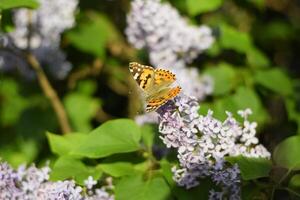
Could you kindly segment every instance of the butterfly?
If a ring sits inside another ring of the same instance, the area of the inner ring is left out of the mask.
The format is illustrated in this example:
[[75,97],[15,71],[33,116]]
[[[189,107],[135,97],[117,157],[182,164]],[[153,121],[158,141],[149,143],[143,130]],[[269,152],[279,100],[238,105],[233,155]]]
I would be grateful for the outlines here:
[[154,69],[153,67],[140,64],[136,62],[130,62],[129,65],[129,69],[133,77],[137,82],[140,88],[144,91],[146,98],[146,112],[150,112],[155,110],[179,94],[181,90],[181,86],[171,87],[171,86],[176,80],[175,74],[167,70],[161,69]]

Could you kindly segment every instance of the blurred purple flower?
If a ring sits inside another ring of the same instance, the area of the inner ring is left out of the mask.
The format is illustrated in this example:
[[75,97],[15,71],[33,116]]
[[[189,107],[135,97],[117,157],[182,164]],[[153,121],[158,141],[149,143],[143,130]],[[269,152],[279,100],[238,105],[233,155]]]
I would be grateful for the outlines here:
[[23,8],[15,10],[14,14],[14,18],[15,30],[9,34],[13,40],[15,45],[19,48],[24,49],[28,48],[33,49],[41,47],[54,47],[58,48],[60,43],[60,36],[65,30],[70,28],[74,26],[75,22],[74,13],[78,4],[78,0],[67,0],[69,1],[61,0],[38,0],[40,4],[38,10],[32,10]]
[[198,27],[189,25],[185,19],[180,16],[177,10],[167,3],[161,3],[160,0],[133,0],[131,6],[131,11],[127,17],[127,27],[125,31],[129,42],[138,49],[144,48],[148,51],[151,64],[156,67],[160,67],[170,70],[177,75],[177,80],[179,84],[188,95],[193,96],[200,100],[212,92],[213,82],[209,77],[200,77],[196,68],[187,68],[186,64],[191,62],[201,53],[212,45],[214,41],[211,29],[206,26],[202,26]]
[[72,68],[71,64],[67,61],[64,53],[59,49],[61,33],[74,26],[75,22],[74,15],[78,2],[77,0],[71,0],[67,1],[61,0],[39,0],[40,5],[37,10],[32,10],[24,8],[16,9],[13,13],[13,20],[16,28],[11,32],[2,36],[4,42],[0,45],[7,50],[0,50],[0,70],[5,71],[11,71],[18,70],[23,75],[28,78],[32,78],[33,74],[27,63],[25,61],[19,54],[14,54],[19,50],[29,50],[35,56],[45,69],[49,71],[53,77],[60,79],[64,78]]
[[130,13],[127,18],[128,26],[125,31],[127,35],[129,42],[137,48],[145,48],[149,51],[151,63],[156,66],[161,66],[184,67],[185,63],[189,63],[195,58],[204,50],[208,49],[212,44],[214,40],[211,34],[211,30],[206,26],[197,27],[188,25],[187,21],[180,16],[177,10],[167,3],[162,4],[159,0],[134,0],[132,3],[132,8]]

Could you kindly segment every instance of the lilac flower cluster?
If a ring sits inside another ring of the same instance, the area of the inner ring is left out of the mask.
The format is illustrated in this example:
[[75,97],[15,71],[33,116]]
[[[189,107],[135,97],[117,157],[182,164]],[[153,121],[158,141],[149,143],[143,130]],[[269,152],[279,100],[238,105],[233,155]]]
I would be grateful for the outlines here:
[[177,66],[181,67],[190,62],[200,53],[210,47],[213,41],[213,37],[211,35],[211,31],[208,27],[204,26],[199,27],[189,26],[187,22],[179,14],[176,9],[172,8],[169,4],[161,4],[159,0],[134,0],[132,3],[132,8],[131,12],[128,16],[128,25],[126,32],[129,42],[137,48],[147,48],[149,51],[151,63],[154,65],[171,66],[175,67]]
[[237,112],[244,120],[242,125],[233,117],[231,113],[227,112],[227,119],[222,122],[213,117],[213,112],[209,110],[206,116],[200,115],[198,112],[200,106],[195,98],[183,95],[175,98],[174,102],[171,101],[157,111],[159,115],[159,127],[160,137],[168,148],[172,147],[177,149],[177,156],[179,160],[179,167],[172,167],[174,180],[181,186],[189,188],[199,185],[199,178],[210,177],[216,184],[222,186],[222,192],[211,191],[211,199],[218,199],[218,197],[230,196],[230,199],[239,199],[240,193],[239,189],[240,173],[237,166],[230,167],[223,159],[227,156],[233,156],[242,155],[246,157],[253,157],[270,158],[270,154],[264,146],[258,143],[258,139],[255,136],[257,123],[246,120],[251,113],[251,109]]
[[[75,25],[74,14],[79,0],[70,0],[66,1],[62,0],[39,0],[40,5],[37,10],[32,10],[23,8],[17,9],[13,12],[13,19],[15,27],[14,31],[11,32],[2,36],[6,42],[2,43],[3,48],[0,52],[0,70],[5,71],[10,71],[17,70],[26,77],[31,77],[32,73],[26,62],[14,51],[21,50],[28,50],[36,57],[43,67],[46,67],[49,72],[55,77],[61,79],[65,77],[72,68],[71,64],[66,59],[66,55],[59,49],[61,33]],[[17,60],[18,64],[13,61]]]
[[186,20],[181,17],[176,9],[166,3],[161,3],[160,0],[134,0],[131,5],[132,9],[127,18],[128,25],[125,31],[129,42],[137,48],[139,49],[146,48],[149,54],[151,64],[155,66],[160,66],[166,69],[170,69],[174,73],[179,75],[177,78],[179,84],[188,94],[196,97],[200,100],[212,92],[212,80],[207,77],[203,78],[199,77],[198,71],[194,68],[187,68],[187,64],[194,60],[198,55],[211,46],[214,40],[211,29],[206,26],[202,26],[198,27],[189,25]]
[[228,196],[233,200],[240,199],[240,171],[238,165],[236,164],[231,167],[224,167],[223,161],[219,161],[219,164],[215,165],[214,169],[212,171],[211,178],[214,182],[217,185],[222,187],[222,192],[213,190],[215,189],[210,190],[209,200],[214,200],[218,199],[222,200],[224,196]]
[[49,181],[49,176],[50,168],[46,166],[40,169],[37,168],[33,165],[27,168],[23,164],[16,170],[12,169],[6,162],[0,162],[0,199],[7,200],[15,200],[19,199],[26,200],[36,200],[34,199],[45,200],[67,199],[78,200],[113,200],[114,196],[109,193],[113,188],[112,179],[108,177],[107,186],[103,186],[99,189],[94,189],[93,191],[93,186],[98,183],[90,177],[85,181],[87,191],[85,194],[82,187],[76,185],[74,181],[70,180],[54,182]]

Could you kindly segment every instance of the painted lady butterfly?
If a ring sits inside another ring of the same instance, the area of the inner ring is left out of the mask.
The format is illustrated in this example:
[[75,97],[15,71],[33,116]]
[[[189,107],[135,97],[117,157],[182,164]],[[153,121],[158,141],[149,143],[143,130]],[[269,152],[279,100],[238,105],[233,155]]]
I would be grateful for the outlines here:
[[133,77],[137,82],[140,87],[144,92],[146,96],[146,112],[150,112],[155,110],[166,103],[169,100],[177,96],[181,90],[181,87],[178,86],[174,87],[170,87],[172,83],[174,83],[176,79],[175,75],[171,72],[167,70],[159,69],[155,69],[152,67],[139,64],[140,63],[132,62],[129,65],[129,69],[133,76]]

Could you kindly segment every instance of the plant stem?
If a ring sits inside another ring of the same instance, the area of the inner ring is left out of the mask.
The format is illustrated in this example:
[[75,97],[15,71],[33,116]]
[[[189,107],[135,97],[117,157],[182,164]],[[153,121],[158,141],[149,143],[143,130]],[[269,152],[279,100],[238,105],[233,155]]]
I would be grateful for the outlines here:
[[26,58],[29,64],[34,70],[36,73],[40,86],[42,89],[46,97],[49,99],[58,119],[59,124],[63,134],[66,134],[71,132],[71,128],[69,123],[65,109],[62,103],[53,87],[51,85],[45,73],[41,67],[40,64],[36,58],[32,54],[28,53],[27,55],[26,53]]
[[98,76],[101,71],[103,67],[103,63],[99,58],[95,59],[91,67],[85,67],[77,71],[76,71],[69,76],[68,85],[68,87],[72,89],[76,87],[77,81],[91,75],[96,76]]

